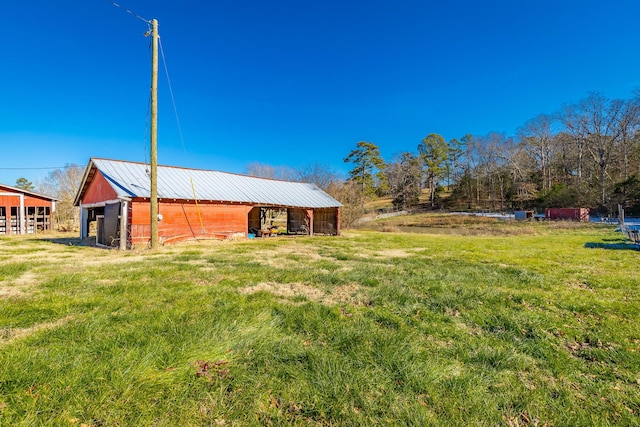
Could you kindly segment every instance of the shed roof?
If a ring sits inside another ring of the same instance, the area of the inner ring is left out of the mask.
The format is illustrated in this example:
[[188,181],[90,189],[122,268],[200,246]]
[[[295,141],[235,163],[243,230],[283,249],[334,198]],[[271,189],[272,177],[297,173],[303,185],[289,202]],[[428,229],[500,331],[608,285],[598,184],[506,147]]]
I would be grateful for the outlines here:
[[[159,165],[157,171],[158,199],[175,199],[224,202],[247,203],[274,206],[316,208],[329,208],[342,206],[339,202],[315,185],[310,183],[283,181],[209,170],[193,169]],[[150,198],[150,186],[149,165],[145,163],[93,158],[89,162],[75,201],[76,206],[80,203],[95,172],[99,171],[111,185],[120,199]]]
[[22,193],[22,194],[42,199],[53,201],[60,201],[57,198],[27,190],[2,184],[0,184],[0,193],[9,193],[7,192],[16,193]]

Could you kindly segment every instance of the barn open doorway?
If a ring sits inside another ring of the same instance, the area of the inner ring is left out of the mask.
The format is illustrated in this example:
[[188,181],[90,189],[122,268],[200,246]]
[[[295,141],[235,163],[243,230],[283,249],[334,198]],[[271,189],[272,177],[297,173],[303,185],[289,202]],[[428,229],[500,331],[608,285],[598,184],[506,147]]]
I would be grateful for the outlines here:
[[111,247],[118,247],[120,243],[120,212],[121,208],[120,203],[111,203],[104,206],[102,215],[97,215],[96,228],[96,243],[100,245]]
[[270,207],[254,207],[248,215],[249,234],[258,237],[272,236],[282,234],[299,234],[310,235],[309,216],[305,209]]
[[118,247],[120,243],[121,225],[121,202],[93,206],[83,209],[83,223],[81,229],[81,238],[94,238],[97,245],[108,247]]

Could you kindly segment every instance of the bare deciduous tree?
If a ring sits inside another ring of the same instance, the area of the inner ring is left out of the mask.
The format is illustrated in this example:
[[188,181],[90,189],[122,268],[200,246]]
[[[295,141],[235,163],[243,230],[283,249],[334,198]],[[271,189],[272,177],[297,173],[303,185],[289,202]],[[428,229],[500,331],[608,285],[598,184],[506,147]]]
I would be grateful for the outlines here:
[[54,197],[59,200],[56,204],[55,217],[58,228],[68,230],[76,228],[79,223],[79,209],[73,206],[74,199],[81,183],[84,171],[84,168],[78,165],[68,164],[62,168],[53,170],[39,183],[38,187],[40,192]]
[[[584,149],[589,154],[597,170],[600,201],[602,205],[606,204],[607,198],[607,184],[609,168],[616,159],[620,146],[626,145],[638,126],[638,115],[640,110],[636,101],[632,100],[609,99],[598,93],[593,93],[577,104],[565,109],[565,124],[568,131],[572,136],[581,155]],[[582,178],[582,158],[579,156],[578,175],[580,185]]]
[[315,184],[320,188],[326,191],[331,184],[340,180],[338,176],[329,166],[313,163],[297,170],[296,176],[296,180]]
[[389,186],[389,193],[393,200],[394,207],[404,209],[418,204],[421,192],[422,170],[422,162],[420,157],[415,156],[411,153],[405,152],[398,156],[396,160],[387,164],[386,171],[387,179]]
[[352,180],[345,181],[337,181],[330,184],[326,192],[343,204],[341,211],[341,224],[343,228],[349,228],[356,224],[357,221],[363,217],[365,212],[364,205],[368,199],[367,195],[360,184]]
[[296,181],[297,171],[293,168],[286,166],[275,166],[258,162],[251,162],[246,167],[246,171],[247,175],[264,178],[275,179],[287,181]]
[[542,114],[524,123],[526,124],[519,130],[519,135],[521,140],[524,144],[525,149],[536,162],[540,170],[541,180],[541,188],[543,191],[551,189],[552,180],[550,164],[551,163],[554,134],[553,128],[554,120],[553,116],[546,114]]

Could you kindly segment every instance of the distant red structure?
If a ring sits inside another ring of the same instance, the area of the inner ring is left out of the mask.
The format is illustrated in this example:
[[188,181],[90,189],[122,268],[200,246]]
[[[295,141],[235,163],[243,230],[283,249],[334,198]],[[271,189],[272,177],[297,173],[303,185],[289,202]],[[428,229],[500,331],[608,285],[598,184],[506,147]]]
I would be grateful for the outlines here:
[[53,215],[57,199],[30,191],[18,188],[0,184],[0,235],[34,234],[40,231],[51,231],[54,226]]
[[547,208],[545,211],[545,218],[549,220],[567,220],[583,222],[589,222],[589,209],[585,208]]

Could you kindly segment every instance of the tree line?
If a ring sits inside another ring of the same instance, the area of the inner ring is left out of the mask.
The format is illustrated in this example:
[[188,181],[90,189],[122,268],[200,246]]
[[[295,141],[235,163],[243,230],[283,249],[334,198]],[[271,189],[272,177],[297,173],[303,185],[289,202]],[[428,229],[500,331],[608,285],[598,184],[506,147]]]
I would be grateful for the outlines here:
[[[548,207],[586,207],[603,216],[615,215],[618,205],[624,206],[628,215],[640,216],[640,91],[628,99],[611,99],[595,92],[576,103],[567,105],[554,114],[541,114],[525,122],[512,137],[496,131],[482,136],[468,134],[447,141],[439,134],[431,133],[417,143],[415,152],[402,152],[385,161],[374,142],[360,141],[342,160],[352,165],[347,177],[341,176],[329,166],[316,163],[299,168],[269,165],[256,162],[247,165],[246,174],[254,176],[314,183],[344,204],[341,217],[344,226],[349,227],[363,215],[366,202],[377,197],[390,197],[395,208],[404,209],[416,207],[476,211],[480,210],[503,211],[522,209],[542,211]],[[77,165],[67,165],[51,172],[35,186],[25,178],[17,179],[16,186],[58,198],[56,220],[58,224],[77,224],[77,210],[72,206],[84,169]]]
[[553,114],[541,114],[525,122],[513,137],[496,132],[481,136],[469,134],[447,141],[439,134],[428,134],[417,146],[416,152],[400,152],[390,161],[384,161],[377,146],[371,142],[360,141],[344,160],[353,164],[349,177],[369,196],[390,196],[397,208],[406,208],[418,205],[423,189],[427,189],[429,196],[427,207],[450,209],[503,211],[521,209],[542,210],[547,207],[586,207],[602,215],[613,215],[622,204],[630,214],[640,215],[640,93],[629,99],[610,99],[598,93],[591,93],[588,97]]

